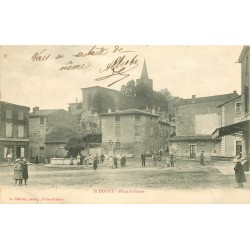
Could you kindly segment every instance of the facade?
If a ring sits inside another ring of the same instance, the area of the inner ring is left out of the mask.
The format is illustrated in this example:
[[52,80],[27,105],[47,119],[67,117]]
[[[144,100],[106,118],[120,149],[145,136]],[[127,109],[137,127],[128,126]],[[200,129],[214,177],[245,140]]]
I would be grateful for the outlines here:
[[235,153],[240,155],[242,157],[246,157],[249,163],[250,159],[250,146],[249,144],[250,140],[250,136],[249,132],[250,128],[250,101],[249,80],[250,64],[249,60],[250,56],[250,46],[244,46],[239,58],[238,61],[241,65],[241,114],[240,121],[236,123],[230,125],[218,127],[212,134],[213,138],[227,137],[231,135],[236,136],[241,142],[238,149]]
[[[237,123],[241,120],[241,96],[237,96],[233,98],[218,106],[221,110],[221,122],[220,126],[226,126]],[[241,155],[242,157],[242,138],[238,136],[234,135],[231,136],[225,136],[221,137],[221,141],[219,146],[217,147],[220,147],[220,158],[232,158],[236,156],[234,155]]]
[[170,125],[166,122],[161,120],[159,115],[152,111],[144,111],[136,109],[131,109],[129,110],[111,112],[111,110],[107,113],[100,114],[101,119],[102,141],[102,145],[106,152],[111,150],[114,154],[118,154],[125,153],[132,154],[136,156],[140,155],[142,151],[149,152],[157,152],[161,149],[166,149],[167,145],[167,141],[165,140],[169,137],[170,129]]
[[29,152],[29,107],[23,106],[18,105],[0,101],[0,162],[4,162],[7,161],[6,157],[8,153],[12,156],[12,161],[20,157],[24,157],[28,160]]
[[34,162],[37,155],[40,162],[45,162],[45,159],[50,158],[54,156],[59,157],[65,157],[67,152],[65,151],[64,147],[67,143],[68,139],[74,136],[81,131],[80,125],[76,117],[68,112],[62,109],[58,109],[40,110],[36,106],[30,114],[29,126],[30,128],[29,132],[30,140],[30,160]]
[[221,125],[221,109],[218,108],[219,105],[229,100],[238,95],[235,91],[233,93],[222,95],[203,97],[197,98],[194,94],[191,99],[184,99],[175,105],[175,123],[176,127],[175,136],[169,139],[170,145],[170,150],[178,156],[183,158],[190,159],[196,159],[200,155],[202,151],[205,151],[205,155],[208,157],[213,156],[220,155],[220,144],[215,140],[213,140],[211,135],[215,128]]
[[[96,86],[92,87],[82,88],[82,109],[83,111],[93,109],[94,105],[94,100],[96,95],[99,94],[103,94],[112,98],[115,107],[118,107],[120,95],[120,91],[114,90],[115,89],[106,88],[98,86]],[[111,108],[113,107],[108,107]],[[107,113],[107,110],[106,111]]]

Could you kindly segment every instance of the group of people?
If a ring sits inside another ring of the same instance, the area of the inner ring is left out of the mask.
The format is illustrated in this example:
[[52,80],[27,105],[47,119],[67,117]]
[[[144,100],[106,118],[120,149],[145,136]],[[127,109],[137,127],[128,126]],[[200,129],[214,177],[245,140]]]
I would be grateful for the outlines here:
[[25,159],[26,158],[20,158],[16,160],[14,170],[14,176],[15,184],[16,186],[18,181],[20,186],[21,185],[22,185],[24,179],[24,184],[27,185],[28,173],[28,168],[27,163]]
[[[93,169],[96,170],[98,166],[98,164],[104,165],[102,164],[104,164],[105,156],[104,154],[101,154],[100,158],[97,154],[93,159]],[[118,168],[118,164],[119,158],[116,156],[113,157],[112,154],[109,158],[109,165],[111,169],[116,168]],[[120,161],[120,166],[123,167],[126,165],[126,156],[124,155],[125,156],[121,156]]]
[[[162,160],[162,156],[163,152],[161,149],[158,156],[155,152],[152,155],[152,161],[154,164],[154,166],[157,166],[157,161],[161,161]],[[171,153],[167,155],[166,160],[166,166],[169,167],[174,167],[174,157],[173,153]],[[145,167],[146,165],[146,155],[144,151],[143,151],[141,155],[141,163],[142,167]]]
[[[109,159],[109,165],[111,169],[116,168],[118,168],[118,162],[119,160],[117,156],[114,156],[113,158],[112,154]],[[120,161],[120,166],[123,167],[126,165],[126,156],[124,155],[125,156],[121,156]]]

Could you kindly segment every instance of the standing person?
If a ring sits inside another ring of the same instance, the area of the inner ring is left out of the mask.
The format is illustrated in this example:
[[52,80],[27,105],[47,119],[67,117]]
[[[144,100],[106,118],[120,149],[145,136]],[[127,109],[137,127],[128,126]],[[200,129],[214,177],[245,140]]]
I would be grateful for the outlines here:
[[27,185],[28,173],[28,168],[27,163],[25,158],[21,161],[22,169],[22,173],[24,181],[24,184]]
[[172,152],[170,155],[170,167],[174,167],[174,156]]
[[80,165],[80,161],[81,157],[79,152],[77,155],[77,165]]
[[141,155],[142,167],[145,167],[146,157],[144,150]]
[[98,165],[98,158],[96,155],[93,160],[93,169],[96,170]]
[[104,164],[105,155],[103,154],[101,154],[100,159],[100,164]]
[[19,185],[22,185],[23,176],[22,171],[22,167],[21,160],[19,159],[17,159],[15,164],[14,171],[14,175],[15,185],[17,185],[17,181],[19,181]]
[[110,168],[112,168],[113,170],[113,167],[114,163],[113,158],[111,154],[109,161]]
[[204,152],[203,150],[200,156],[200,163],[201,165],[205,166],[205,159]]
[[9,165],[11,165],[11,158],[12,158],[10,153],[8,151],[6,158],[7,156],[8,164]]
[[157,166],[157,158],[156,153],[153,153],[152,158],[152,160],[154,164],[154,166]]
[[170,157],[168,156],[167,155],[166,162],[167,167],[170,167]]
[[238,183],[238,187],[243,188],[243,182],[246,182],[246,177],[244,171],[242,163],[241,165],[241,161],[240,157],[237,157],[236,160],[236,164],[234,168],[235,172],[235,174],[236,182]]
[[117,168],[118,168],[118,159],[115,155],[114,157],[114,167]]
[[38,155],[36,155],[35,160],[35,164],[39,164]]

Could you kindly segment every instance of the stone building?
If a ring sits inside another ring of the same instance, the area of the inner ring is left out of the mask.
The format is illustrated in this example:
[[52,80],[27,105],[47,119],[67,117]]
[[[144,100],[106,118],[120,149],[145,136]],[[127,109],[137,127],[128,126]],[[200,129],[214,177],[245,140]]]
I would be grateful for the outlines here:
[[14,104],[0,101],[0,162],[7,161],[6,156],[9,152],[11,155],[13,160],[20,157],[24,157],[28,160],[29,152],[29,107]]
[[[241,95],[234,97],[218,106],[221,110],[221,122],[220,126],[227,126],[239,122],[241,118]],[[221,141],[218,146],[219,148],[220,146],[220,154],[218,155],[220,159],[226,158],[229,159],[235,157],[235,155],[242,155],[242,138],[238,136],[232,135],[234,136],[225,136],[221,137]]]
[[159,115],[152,111],[144,111],[136,109],[130,109],[121,111],[111,112],[111,110],[107,113],[100,114],[101,119],[102,141],[103,148],[105,149],[105,152],[110,151],[118,155],[122,153],[132,154],[136,156],[140,155],[142,151],[149,152],[157,152],[161,149],[166,149],[167,145],[167,141],[165,140],[169,137],[170,129],[170,125],[166,122],[161,120]]
[[67,143],[68,140],[78,134],[81,130],[79,122],[75,116],[66,111],[62,109],[50,109],[40,110],[39,107],[35,107],[30,115],[29,123],[30,151],[30,160],[34,161],[36,156],[38,156],[39,162],[45,162],[45,159],[55,156],[58,157],[65,157],[67,152],[65,151],[64,147]]
[[174,152],[178,157],[189,159],[196,159],[200,155],[201,151],[205,151],[207,157],[220,154],[220,148],[218,143],[214,140],[213,140],[211,135],[214,130],[221,124],[221,110],[218,106],[227,101],[239,95],[235,92],[228,94],[204,97],[197,98],[194,94],[191,99],[184,99],[175,105],[175,123],[176,127],[175,136],[169,139],[170,145],[170,150]]
[[241,139],[241,145],[239,145],[240,149],[242,150],[241,155],[243,157],[247,157],[249,163],[250,159],[250,146],[249,144],[250,140],[250,136],[249,132],[250,128],[250,94],[249,85],[250,61],[249,63],[250,57],[250,46],[244,46],[237,62],[241,63],[241,114],[240,121],[230,125],[224,126],[223,125],[219,127],[213,132],[212,137],[216,139],[216,138],[220,138],[224,136],[228,136],[230,135],[237,136],[237,138]]
[[[82,92],[82,110],[93,109],[95,105],[94,106],[95,96],[98,95],[103,95],[106,97],[107,96],[112,99],[114,106],[115,107],[110,107],[108,108],[113,108],[118,107],[120,95],[120,91],[119,91],[112,89],[99,86],[92,86],[94,87],[81,88]],[[108,111],[107,109],[106,112]]]

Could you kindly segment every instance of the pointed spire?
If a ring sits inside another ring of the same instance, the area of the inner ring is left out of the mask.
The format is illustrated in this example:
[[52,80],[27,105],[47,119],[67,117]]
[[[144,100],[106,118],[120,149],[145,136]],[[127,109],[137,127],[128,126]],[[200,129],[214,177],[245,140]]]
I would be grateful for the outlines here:
[[144,62],[142,71],[141,75],[141,79],[149,79],[147,69],[146,62],[144,58]]

